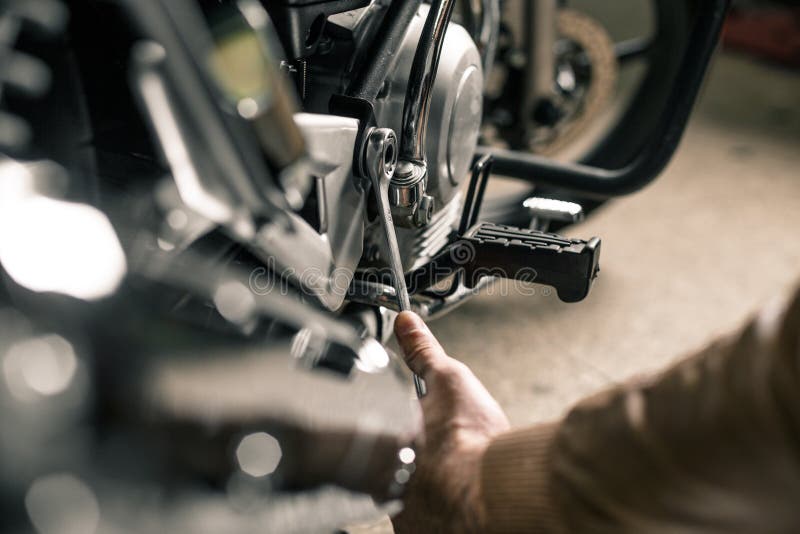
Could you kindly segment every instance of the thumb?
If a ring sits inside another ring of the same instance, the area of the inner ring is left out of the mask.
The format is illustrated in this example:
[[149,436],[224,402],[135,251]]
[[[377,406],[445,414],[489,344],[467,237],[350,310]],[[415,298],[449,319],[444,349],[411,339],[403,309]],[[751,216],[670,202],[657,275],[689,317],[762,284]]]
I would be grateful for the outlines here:
[[399,314],[396,320],[394,328],[398,341],[403,351],[405,360],[410,369],[424,379],[427,375],[446,364],[449,359],[441,346],[420,317],[412,312],[404,311]]

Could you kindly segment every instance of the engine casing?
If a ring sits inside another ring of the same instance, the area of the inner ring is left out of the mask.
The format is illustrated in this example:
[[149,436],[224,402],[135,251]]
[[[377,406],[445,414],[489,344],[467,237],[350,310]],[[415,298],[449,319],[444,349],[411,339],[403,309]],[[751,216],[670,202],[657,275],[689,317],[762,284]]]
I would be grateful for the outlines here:
[[[425,142],[428,170],[427,193],[435,198],[435,212],[443,209],[454,197],[468,172],[477,143],[481,123],[484,81],[480,53],[468,32],[457,24],[451,23],[446,34],[432,95]],[[375,113],[379,124],[400,132],[408,78],[427,14],[430,6],[423,5],[412,22],[394,62],[387,84],[376,102]]]

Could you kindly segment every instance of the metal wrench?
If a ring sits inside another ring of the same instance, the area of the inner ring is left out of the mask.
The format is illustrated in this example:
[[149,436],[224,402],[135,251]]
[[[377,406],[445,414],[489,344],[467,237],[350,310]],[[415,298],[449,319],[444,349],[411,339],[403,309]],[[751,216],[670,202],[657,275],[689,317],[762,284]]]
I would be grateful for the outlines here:
[[[400,311],[411,310],[411,304],[405,280],[405,276],[391,212],[391,206],[389,202],[389,185],[396,167],[398,154],[397,139],[394,131],[388,128],[375,128],[369,132],[366,143],[364,167],[369,175],[378,206],[380,220],[389,253],[389,262]],[[414,373],[413,378],[418,397],[423,397],[426,392],[425,381]]]

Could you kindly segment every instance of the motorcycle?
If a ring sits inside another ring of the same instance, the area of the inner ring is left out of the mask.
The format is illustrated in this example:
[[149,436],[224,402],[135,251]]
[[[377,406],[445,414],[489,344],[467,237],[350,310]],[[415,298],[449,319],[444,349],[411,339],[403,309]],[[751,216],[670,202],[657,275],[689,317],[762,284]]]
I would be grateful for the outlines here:
[[[599,21],[556,0],[327,0],[89,0],[6,0],[0,7],[5,62],[0,119],[0,252],[4,363],[2,434],[16,437],[0,441],[3,505],[18,524],[113,524],[131,530],[213,530],[326,531],[375,513],[373,499],[391,510],[413,473],[420,414],[409,385],[422,397],[426,384],[410,375],[386,346],[397,311],[412,309],[428,320],[447,313],[501,278],[551,288],[566,303],[584,300],[600,270],[600,238],[576,239],[555,234],[610,198],[635,192],[655,179],[675,152],[716,45],[728,3],[724,0],[649,1],[654,28],[617,43]],[[643,67],[626,95],[619,95],[617,79],[632,64]],[[517,182],[513,192],[494,188],[500,176]],[[23,495],[26,511],[12,506]]]

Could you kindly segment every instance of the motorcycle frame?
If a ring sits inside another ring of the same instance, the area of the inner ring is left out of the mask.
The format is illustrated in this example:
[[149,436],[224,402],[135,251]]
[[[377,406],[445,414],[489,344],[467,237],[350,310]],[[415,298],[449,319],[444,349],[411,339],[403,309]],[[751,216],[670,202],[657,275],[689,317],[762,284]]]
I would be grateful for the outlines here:
[[[626,195],[642,189],[658,176],[675,153],[686,126],[723,27],[730,0],[700,0],[692,30],[670,90],[653,131],[645,134],[646,143],[632,154],[621,155],[626,164],[611,169],[586,163],[563,163],[525,152],[479,147],[475,159],[488,155],[493,155],[494,169],[498,174],[530,182],[539,186],[549,186],[558,190],[565,190],[589,198],[605,198]],[[622,123],[617,129],[627,130],[629,125]],[[635,121],[635,117],[628,115],[622,120]]]

